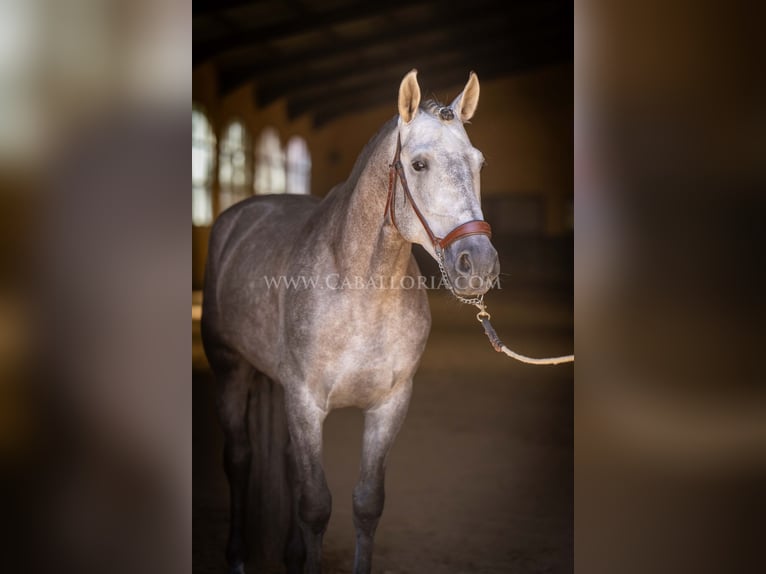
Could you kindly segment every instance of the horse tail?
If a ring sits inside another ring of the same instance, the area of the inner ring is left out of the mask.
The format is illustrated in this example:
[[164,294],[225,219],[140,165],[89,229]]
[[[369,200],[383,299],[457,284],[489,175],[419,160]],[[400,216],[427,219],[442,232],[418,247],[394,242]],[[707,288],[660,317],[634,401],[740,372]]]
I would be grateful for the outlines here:
[[284,392],[281,386],[264,375],[257,373],[252,387],[248,412],[248,432],[250,439],[252,455],[249,489],[249,507],[248,511],[253,557],[263,571],[281,571],[288,537],[292,512],[292,497],[288,473],[288,459],[289,437],[285,407]]

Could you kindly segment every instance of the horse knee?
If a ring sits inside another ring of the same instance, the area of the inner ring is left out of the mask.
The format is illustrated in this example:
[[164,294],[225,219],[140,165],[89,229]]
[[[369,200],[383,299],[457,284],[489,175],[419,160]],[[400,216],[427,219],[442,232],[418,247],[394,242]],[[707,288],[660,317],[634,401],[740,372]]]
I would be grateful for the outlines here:
[[382,514],[385,500],[385,494],[383,486],[371,486],[360,483],[355,488],[353,494],[353,502],[354,520],[356,525],[361,528],[368,529],[374,527]]
[[323,487],[305,489],[301,496],[299,506],[299,516],[302,522],[309,527],[311,531],[318,534],[324,531],[329,521],[332,507],[332,500],[331,493],[325,484]]

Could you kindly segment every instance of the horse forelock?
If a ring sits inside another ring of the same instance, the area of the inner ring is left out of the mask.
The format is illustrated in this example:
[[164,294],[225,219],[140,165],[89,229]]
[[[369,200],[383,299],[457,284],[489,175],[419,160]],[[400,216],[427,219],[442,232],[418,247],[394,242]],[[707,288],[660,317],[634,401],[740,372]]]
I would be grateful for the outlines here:
[[440,110],[445,107],[445,104],[440,101],[435,97],[431,97],[420,104],[420,109],[430,114],[435,117],[438,117]]
[[444,122],[449,122],[455,119],[455,114],[453,109],[439,100],[435,97],[431,97],[423,102],[420,106],[420,110]]

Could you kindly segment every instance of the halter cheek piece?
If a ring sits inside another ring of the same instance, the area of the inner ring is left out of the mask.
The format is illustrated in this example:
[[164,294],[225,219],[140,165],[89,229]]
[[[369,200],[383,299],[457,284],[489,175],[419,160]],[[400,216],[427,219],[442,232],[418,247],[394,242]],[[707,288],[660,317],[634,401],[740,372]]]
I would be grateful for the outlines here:
[[484,220],[472,220],[458,226],[442,238],[435,235],[413,198],[408,186],[400,156],[401,152],[401,138],[398,134],[396,150],[393,160],[389,167],[389,183],[385,214],[390,215],[394,227],[401,233],[396,222],[394,201],[397,177],[400,182],[406,198],[411,205],[415,214],[429,237],[436,253],[441,258],[444,250],[451,244],[461,238],[479,234],[491,237],[491,226]]

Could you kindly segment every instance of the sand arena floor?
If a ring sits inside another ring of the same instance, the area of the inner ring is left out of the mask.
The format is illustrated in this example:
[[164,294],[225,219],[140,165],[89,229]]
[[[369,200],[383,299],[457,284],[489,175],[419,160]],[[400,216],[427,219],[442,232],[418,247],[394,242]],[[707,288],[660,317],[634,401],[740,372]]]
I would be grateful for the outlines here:
[[[573,571],[573,365],[542,367],[521,365],[493,351],[475,318],[475,312],[439,292],[430,295],[433,318],[432,333],[417,376],[408,417],[390,455],[386,483],[386,506],[376,537],[373,572],[389,574],[424,574],[567,573]],[[194,573],[224,573],[228,507],[227,486],[221,463],[222,435],[217,424],[213,401],[213,380],[200,345],[198,321],[193,321],[194,457]],[[562,355],[573,351],[573,314],[571,289],[516,288],[487,296],[495,327],[510,348],[532,356]],[[333,512],[324,540],[324,573],[351,573],[354,548],[351,495],[357,477],[362,435],[362,413],[354,408],[332,412],[324,425],[325,471],[333,497]]]

